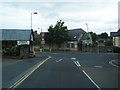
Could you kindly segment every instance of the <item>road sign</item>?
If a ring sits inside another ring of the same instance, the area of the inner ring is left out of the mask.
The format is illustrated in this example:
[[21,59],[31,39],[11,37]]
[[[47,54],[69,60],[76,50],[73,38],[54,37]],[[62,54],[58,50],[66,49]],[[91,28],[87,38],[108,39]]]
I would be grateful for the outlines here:
[[45,41],[41,41],[41,44],[45,44]]
[[41,44],[45,44],[45,40],[42,36]]
[[40,34],[42,35],[42,37],[46,36],[43,34],[45,33]]
[[43,41],[45,41],[43,37],[42,40]]

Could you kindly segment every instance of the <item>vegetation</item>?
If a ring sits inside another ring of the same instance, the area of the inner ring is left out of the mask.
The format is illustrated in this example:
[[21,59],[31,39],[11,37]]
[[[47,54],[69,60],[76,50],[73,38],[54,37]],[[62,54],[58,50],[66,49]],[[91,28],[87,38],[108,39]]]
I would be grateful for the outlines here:
[[41,39],[40,35],[37,34],[37,31],[34,32],[34,37],[35,45],[40,45]]
[[120,53],[120,47],[118,47],[114,46],[113,49],[114,53]]
[[64,26],[64,23],[61,19],[59,22],[58,20],[55,26],[51,25],[50,27],[49,25],[48,31],[49,31],[47,35],[46,33],[45,39],[47,44],[49,44],[50,48],[50,52],[51,50],[51,48],[53,44],[55,44],[59,46],[62,45],[60,44],[66,41],[67,41],[67,26]]
[[99,33],[98,38],[109,38],[107,33],[105,32],[100,34]]
[[93,42],[96,42],[97,38],[98,37],[96,33],[90,32],[90,34],[92,38]]

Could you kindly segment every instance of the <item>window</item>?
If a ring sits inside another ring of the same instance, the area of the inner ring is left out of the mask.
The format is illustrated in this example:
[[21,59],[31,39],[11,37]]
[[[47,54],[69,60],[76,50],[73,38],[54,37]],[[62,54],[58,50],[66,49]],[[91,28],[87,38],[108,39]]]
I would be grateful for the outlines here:
[[67,44],[67,48],[70,48],[70,44]]
[[74,48],[74,44],[71,44],[71,48]]

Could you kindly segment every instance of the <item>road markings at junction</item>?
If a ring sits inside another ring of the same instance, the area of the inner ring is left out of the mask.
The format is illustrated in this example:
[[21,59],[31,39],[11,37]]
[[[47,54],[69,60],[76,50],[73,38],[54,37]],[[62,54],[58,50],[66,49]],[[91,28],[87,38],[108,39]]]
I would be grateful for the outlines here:
[[60,59],[55,62],[59,62],[63,60],[64,59]]
[[118,66],[112,63],[117,60],[112,60],[108,62],[110,63],[108,64],[112,64],[111,65],[116,67],[119,68],[120,68],[120,66]]
[[31,71],[26,74],[21,78],[18,80],[12,85],[7,89],[9,90],[13,90],[18,86],[26,79],[37,69],[48,60],[52,57],[50,55],[48,58],[41,62],[36,65]]
[[[93,84],[100,90],[102,89],[92,80],[92,78],[84,71],[86,70],[82,70],[82,71]],[[78,67],[82,67],[80,63],[77,61],[73,61]]]
[[73,61],[78,67],[82,67],[81,66],[78,61]]
[[80,63],[77,61],[76,62],[78,65],[79,66],[81,67]]
[[74,57],[70,59],[75,60],[77,59]]
[[103,68],[103,66],[95,66],[93,67],[99,68]]

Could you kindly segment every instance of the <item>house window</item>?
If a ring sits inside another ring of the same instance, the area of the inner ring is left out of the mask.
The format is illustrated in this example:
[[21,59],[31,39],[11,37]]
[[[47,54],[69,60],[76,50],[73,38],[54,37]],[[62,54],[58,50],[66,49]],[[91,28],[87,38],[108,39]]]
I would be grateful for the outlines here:
[[70,44],[67,44],[67,48],[70,48]]
[[74,48],[74,44],[71,44],[71,48]]

